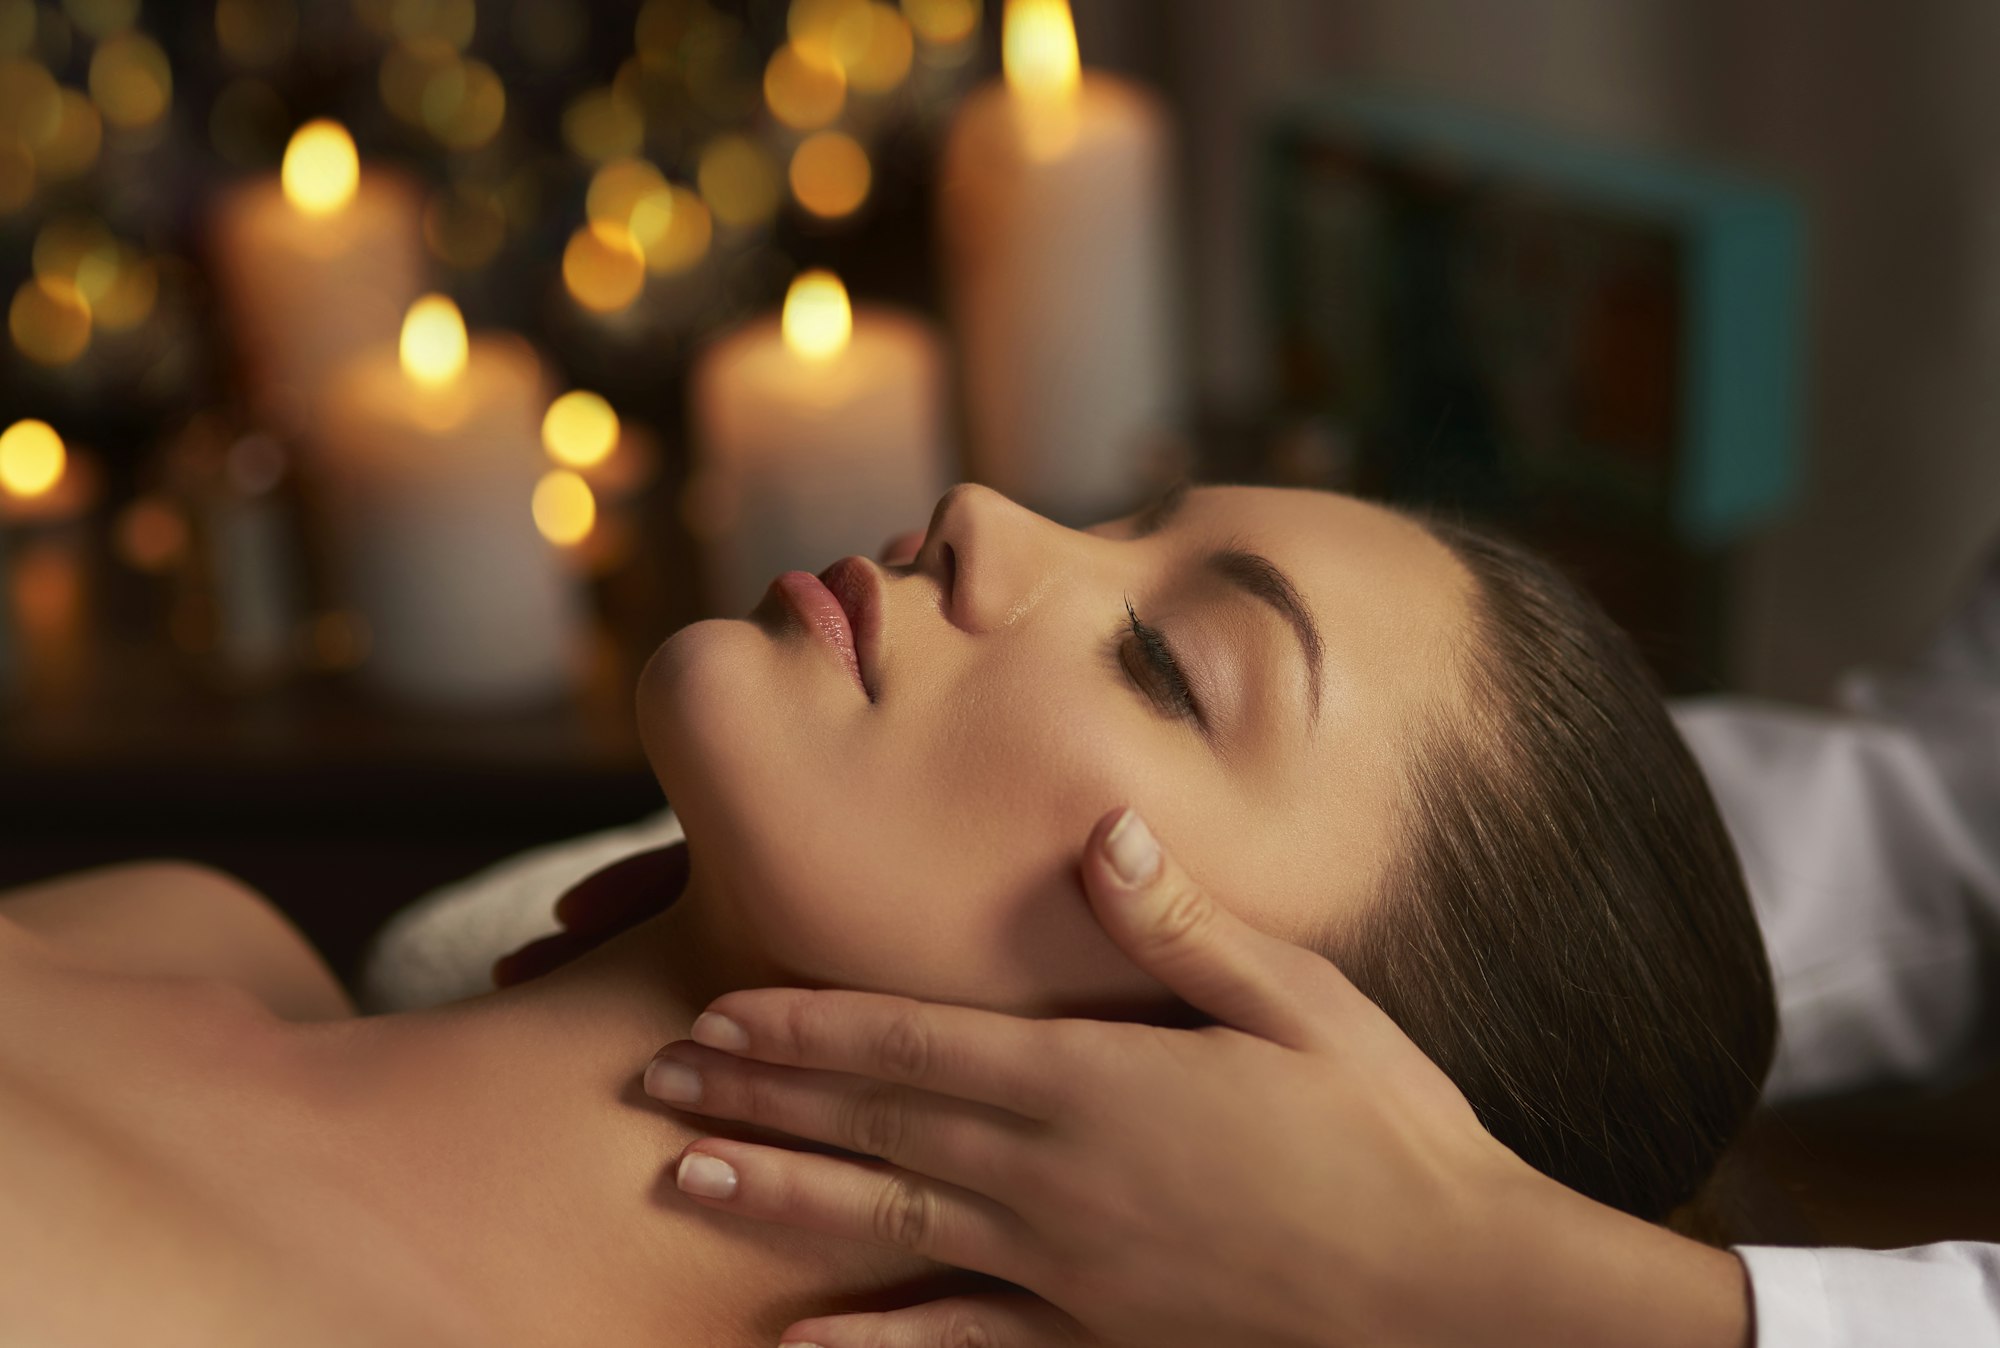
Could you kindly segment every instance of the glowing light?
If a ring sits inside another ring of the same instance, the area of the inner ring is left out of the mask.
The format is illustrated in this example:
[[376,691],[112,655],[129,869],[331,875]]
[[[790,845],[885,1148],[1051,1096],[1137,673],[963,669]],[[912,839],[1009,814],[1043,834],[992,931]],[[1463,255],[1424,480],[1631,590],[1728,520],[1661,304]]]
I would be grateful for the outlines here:
[[359,163],[353,140],[341,123],[328,119],[316,119],[301,126],[290,139],[283,159],[281,178],[284,195],[292,205],[310,216],[325,216],[343,209],[354,196],[358,187]]
[[116,275],[102,295],[92,301],[93,322],[106,331],[126,331],[137,327],[152,313],[158,294],[158,266],[153,260],[139,257],[121,246]]
[[902,8],[918,38],[927,44],[948,47],[968,40],[977,31],[981,7],[977,0],[902,0]]
[[106,122],[123,129],[139,129],[154,124],[167,112],[172,96],[172,75],[164,52],[152,39],[130,30],[114,33],[99,44],[90,62],[88,80],[90,91]]
[[435,79],[449,80],[454,77],[446,73],[455,69],[460,61],[459,52],[447,43],[434,40],[420,40],[397,44],[385,54],[378,75],[378,91],[383,102],[400,120],[415,126],[425,126],[425,99]]
[[617,225],[593,221],[575,230],[565,248],[561,265],[566,287],[579,304],[597,313],[613,313],[628,307],[642,291],[646,273],[644,253],[629,230]]
[[82,31],[93,39],[103,39],[132,26],[137,19],[140,6],[139,0],[64,0],[63,7],[71,21]]
[[671,212],[670,191],[663,175],[651,162],[637,158],[621,158],[603,165],[592,176],[586,195],[586,214],[590,220],[630,229],[635,211],[648,200],[665,199],[659,203],[666,211]]
[[87,348],[93,327],[90,305],[74,283],[57,277],[35,277],[23,283],[16,291],[9,308],[9,332],[17,348],[32,361],[47,366],[60,366],[76,359]]
[[1008,86],[1020,95],[1042,99],[1063,99],[1075,94],[1081,81],[1080,63],[1074,26],[1067,0],[1007,0],[1003,30],[1003,65]]
[[399,355],[402,368],[410,378],[425,386],[438,387],[454,382],[465,368],[468,356],[468,338],[460,310],[448,297],[432,293],[416,300],[406,314],[400,333]]
[[609,86],[584,92],[572,101],[563,113],[562,130],[565,141],[575,153],[588,160],[599,162],[636,155],[643,145],[644,125],[640,110],[633,101]]
[[814,361],[828,361],[848,347],[852,332],[852,311],[844,285],[831,271],[816,269],[799,274],[791,283],[782,312],[781,325],[784,343],[796,354]]
[[29,149],[38,149],[56,133],[62,115],[61,89],[48,69],[32,59],[13,58],[0,61],[0,129],[17,136]]
[[911,25],[901,12],[887,4],[872,3],[859,16],[865,23],[865,37],[843,63],[850,87],[863,93],[882,93],[894,89],[907,75],[913,58],[914,46]]
[[189,530],[184,516],[170,504],[157,498],[141,497],[121,512],[114,529],[115,544],[119,554],[128,565],[145,573],[166,571],[185,554],[189,539]]
[[37,232],[31,253],[33,271],[37,276],[73,282],[88,301],[97,302],[115,277],[121,246],[105,225],[88,215],[63,215],[50,220]]
[[709,207],[695,192],[674,184],[665,199],[649,197],[634,206],[630,229],[643,249],[648,270],[657,275],[670,275],[687,270],[705,257],[712,238],[712,219]]
[[819,63],[844,66],[857,57],[866,46],[869,0],[792,0],[787,13],[787,33],[792,42]]
[[838,131],[823,131],[806,138],[794,151],[789,170],[789,180],[794,196],[805,209],[819,217],[831,219],[850,215],[866,200],[873,176],[866,152],[854,138]]
[[697,171],[697,182],[702,196],[719,222],[734,227],[751,227],[769,219],[778,205],[779,178],[767,152],[753,140],[741,135],[722,135],[710,142],[701,155]]
[[60,436],[46,422],[36,419],[24,419],[15,422],[0,434],[0,488],[17,497],[28,498],[43,495],[61,481],[67,462],[67,454]]
[[549,455],[559,463],[576,468],[589,468],[603,462],[616,446],[621,431],[616,411],[600,395],[584,390],[573,390],[558,397],[550,404],[542,423],[542,441]]
[[498,132],[504,120],[506,101],[504,88],[491,66],[471,58],[449,62],[430,72],[419,100],[422,124],[447,148],[460,151],[476,149],[488,143]]
[[390,30],[398,38],[406,42],[424,40],[444,42],[460,52],[469,46],[474,35],[477,17],[475,0],[392,0],[388,17]]
[[763,84],[766,101],[774,117],[795,130],[811,130],[828,125],[840,116],[845,100],[847,81],[841,67],[821,54],[811,52],[795,41],[778,49],[767,64]]
[[596,500],[589,486],[581,476],[567,469],[555,469],[543,474],[533,492],[531,508],[536,526],[546,539],[561,546],[574,546],[589,536],[596,521]]

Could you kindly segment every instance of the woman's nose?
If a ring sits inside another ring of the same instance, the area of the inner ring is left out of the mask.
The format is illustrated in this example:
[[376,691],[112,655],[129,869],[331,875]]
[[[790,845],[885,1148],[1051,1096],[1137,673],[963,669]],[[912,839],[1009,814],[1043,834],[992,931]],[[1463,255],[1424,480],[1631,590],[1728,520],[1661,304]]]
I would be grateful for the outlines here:
[[1048,581],[1062,565],[1061,540],[1069,532],[987,488],[974,484],[962,484],[947,491],[937,505],[915,565],[940,584],[943,609],[952,623],[971,632],[983,632],[1013,624],[1028,615],[1050,587]]

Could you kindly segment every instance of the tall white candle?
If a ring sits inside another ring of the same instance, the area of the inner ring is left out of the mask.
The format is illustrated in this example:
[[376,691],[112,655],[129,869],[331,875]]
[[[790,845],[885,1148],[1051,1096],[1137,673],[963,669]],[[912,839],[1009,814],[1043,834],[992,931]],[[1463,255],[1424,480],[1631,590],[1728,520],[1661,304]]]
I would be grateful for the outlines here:
[[1079,67],[1073,27],[1064,0],[1010,0],[1005,18],[1005,78],[976,89],[957,114],[944,151],[940,213],[967,414],[971,474],[1016,499],[1070,522],[1131,505],[1182,424],[1168,226],[1169,124],[1160,101],[1132,84]]
[[844,555],[873,553],[890,536],[924,524],[945,482],[944,365],[937,336],[916,317],[867,306],[851,310],[844,288],[830,272],[807,272],[793,282],[782,316],[750,323],[704,351],[692,375],[692,403],[700,465],[690,522],[702,535],[711,604],[720,613],[740,613],[753,606],[775,575],[790,569],[818,570]]
[[412,183],[380,170],[360,171],[352,140],[338,123],[322,120],[301,126],[288,146],[282,172],[249,182],[226,195],[213,216],[213,261],[226,314],[258,414],[277,430],[292,435],[307,435],[325,383],[338,366],[367,346],[394,338],[406,308],[423,289],[420,199]]
[[386,690],[413,701],[479,706],[530,703],[557,695],[573,683],[581,617],[576,584],[536,526],[531,503],[545,466],[538,430],[547,395],[540,360],[526,343],[515,337],[468,338],[456,307],[439,295],[412,304],[399,342],[369,348],[337,372],[321,406],[322,442],[317,471],[327,499],[340,573],[371,634],[362,675]]

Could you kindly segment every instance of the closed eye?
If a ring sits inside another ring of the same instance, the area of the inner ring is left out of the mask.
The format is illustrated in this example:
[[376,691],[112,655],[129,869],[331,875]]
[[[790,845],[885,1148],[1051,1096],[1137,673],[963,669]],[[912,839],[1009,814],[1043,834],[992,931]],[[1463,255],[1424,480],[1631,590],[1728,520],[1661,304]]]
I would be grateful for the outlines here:
[[1151,700],[1163,715],[1192,721],[1205,732],[1206,720],[1181,667],[1166,639],[1158,630],[1142,622],[1128,598],[1125,603],[1129,628],[1120,644],[1120,662],[1136,688]]

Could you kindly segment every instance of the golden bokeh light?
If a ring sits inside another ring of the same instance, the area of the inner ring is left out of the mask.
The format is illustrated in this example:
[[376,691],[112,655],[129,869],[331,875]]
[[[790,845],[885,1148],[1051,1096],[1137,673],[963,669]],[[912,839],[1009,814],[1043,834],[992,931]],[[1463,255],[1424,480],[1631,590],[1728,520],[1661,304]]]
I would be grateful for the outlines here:
[[0,133],[17,137],[31,150],[37,150],[56,134],[62,115],[61,88],[48,70],[37,61],[20,57],[0,61]]
[[378,74],[378,91],[384,104],[399,119],[408,124],[421,127],[425,124],[425,97],[433,79],[456,66],[460,59],[458,51],[447,43],[433,39],[395,44],[384,56]]
[[309,215],[324,216],[343,209],[354,196],[358,186],[359,163],[353,140],[343,125],[330,119],[316,119],[303,125],[293,134],[285,152],[281,172],[282,190],[292,205]]
[[59,434],[46,422],[31,418],[16,421],[0,434],[0,488],[17,497],[29,498],[43,495],[61,481],[67,462],[67,453]]
[[822,268],[799,273],[790,284],[782,311],[781,328],[785,345],[798,355],[817,362],[832,359],[847,347],[852,335],[852,311],[845,287],[835,274]]
[[140,257],[130,249],[121,247],[117,271],[101,296],[92,300],[93,321],[97,327],[110,332],[124,332],[138,327],[151,315],[157,299],[159,280],[158,264],[152,259]]
[[574,231],[563,252],[562,269],[566,289],[579,304],[597,313],[613,313],[624,309],[637,299],[644,286],[646,271],[644,253],[629,230],[615,224],[592,221]]
[[865,23],[865,37],[854,52],[843,63],[851,89],[864,93],[885,93],[897,87],[908,74],[913,59],[914,41],[910,23],[898,9],[878,1],[867,6],[860,19]]
[[565,143],[580,157],[593,162],[603,162],[637,155],[643,145],[644,127],[640,109],[632,100],[609,86],[584,92],[572,101],[563,113],[562,130]]
[[95,104],[79,91],[65,88],[59,93],[59,117],[52,135],[34,152],[38,173],[48,181],[61,181],[81,176],[95,164],[101,147],[103,130],[102,118]]
[[137,20],[140,8],[139,0],[63,0],[62,8],[76,28],[91,38],[101,40],[131,27]]
[[693,191],[679,185],[672,185],[665,200],[649,197],[634,207],[630,229],[644,252],[648,270],[657,275],[671,275],[688,270],[706,257],[712,238],[712,217],[707,203]]
[[34,155],[18,138],[0,135],[0,215],[8,214],[21,208],[33,198],[36,184],[36,160]]
[[829,125],[839,117],[845,103],[847,81],[840,66],[823,54],[813,53],[795,41],[777,49],[766,65],[763,84],[766,101],[774,117],[795,130],[811,130]]
[[114,543],[119,556],[130,566],[142,572],[158,573],[168,570],[186,554],[190,534],[185,516],[168,501],[149,496],[136,499],[120,514],[114,527]]
[[229,60],[241,66],[259,68],[278,65],[291,54],[297,40],[298,16],[292,0],[215,0],[214,23],[218,47]]
[[86,300],[94,305],[112,286],[121,262],[121,245],[107,227],[93,216],[71,213],[48,220],[37,233],[31,252],[32,269],[37,277],[73,283]]
[[412,380],[429,387],[437,387],[453,383],[463,372],[468,357],[468,337],[461,313],[455,303],[446,296],[433,293],[419,298],[410,306],[402,325],[399,343],[399,357],[402,368]]
[[469,46],[475,33],[477,16],[475,0],[391,0],[388,16],[388,28],[394,36],[404,42],[433,41],[447,43],[454,51],[463,51]]
[[1080,61],[1073,21],[1067,0],[1007,0],[1003,26],[1003,66],[1008,87],[1029,98],[1060,99],[1074,95],[1080,82]]
[[944,47],[955,46],[970,39],[977,31],[981,14],[980,0],[902,0],[902,9],[917,37],[927,44]]
[[482,61],[469,58],[442,65],[429,72],[420,100],[422,124],[448,149],[462,151],[477,149],[493,139],[504,121],[506,100],[504,88],[496,72]]
[[873,177],[867,153],[853,137],[838,131],[822,131],[806,138],[795,150],[789,167],[789,181],[795,199],[808,211],[821,218],[834,219],[852,214],[867,198]]
[[567,392],[552,401],[544,416],[541,430],[542,440],[547,453],[557,462],[573,468],[589,468],[601,463],[610,456],[618,441],[620,425],[616,412],[604,398],[593,392],[578,389]]
[[172,74],[164,51],[151,38],[130,30],[117,32],[100,43],[92,57],[88,75],[89,90],[107,123],[116,128],[131,130],[152,126],[166,114],[172,99]]
[[659,169],[648,160],[637,158],[620,158],[604,164],[593,173],[586,194],[586,214],[590,220],[630,229],[634,212],[649,199],[664,197],[669,193],[668,184]]
[[9,331],[16,348],[31,361],[50,367],[65,365],[79,357],[88,346],[93,325],[89,302],[72,282],[59,278],[35,277],[23,283],[15,292],[9,310]]
[[868,0],[792,0],[787,10],[787,33],[791,42],[804,49],[811,58],[824,64],[843,65],[859,53],[866,40],[865,25]]
[[470,271],[489,264],[505,244],[507,223],[505,211],[497,193],[471,183],[456,183],[433,193],[426,204],[423,225],[426,243],[433,255],[449,266]]
[[596,521],[596,501],[589,485],[579,474],[567,469],[555,469],[543,474],[533,491],[531,509],[536,526],[546,539],[561,546],[574,546],[589,536]]
[[701,152],[696,179],[701,194],[717,220],[729,227],[751,227],[767,221],[776,210],[779,198],[780,178],[768,152],[760,144],[745,135],[727,134],[713,139]]

